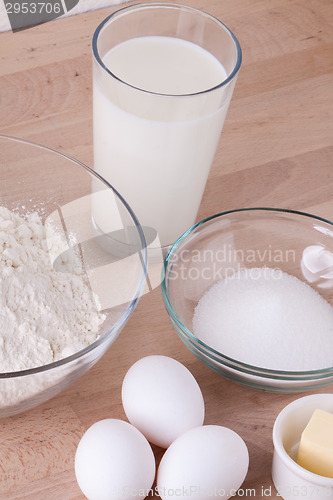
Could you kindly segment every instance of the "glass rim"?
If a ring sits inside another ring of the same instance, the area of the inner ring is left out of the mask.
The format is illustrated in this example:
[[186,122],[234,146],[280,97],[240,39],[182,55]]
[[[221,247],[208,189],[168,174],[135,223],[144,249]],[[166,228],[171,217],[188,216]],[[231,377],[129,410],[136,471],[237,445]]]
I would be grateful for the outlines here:
[[181,335],[202,353],[210,359],[230,368],[253,376],[262,377],[263,379],[272,378],[278,380],[294,381],[317,380],[321,376],[321,378],[327,378],[333,375],[333,365],[322,369],[314,370],[294,371],[270,369],[264,368],[249,364],[228,356],[216,350],[195,336],[179,318],[170,302],[168,294],[167,273],[170,262],[172,265],[172,257],[184,240],[197,229],[209,222],[227,215],[235,213],[244,213],[259,212],[278,213],[288,214],[305,217],[311,220],[323,222],[333,227],[333,222],[319,216],[295,210],[289,209],[262,207],[251,207],[231,210],[215,214],[204,219],[198,222],[192,226],[179,237],[170,248],[164,260],[163,269],[163,279],[161,283],[162,293],[165,306],[168,314],[173,322],[181,332]]
[[128,212],[134,223],[139,235],[141,246],[140,250],[142,257],[141,259],[143,271],[135,293],[135,297],[130,302],[126,310],[118,321],[107,331],[99,338],[91,344],[71,355],[54,362],[32,368],[19,371],[5,372],[0,372],[0,380],[20,377],[37,374],[51,370],[55,368],[69,364],[70,362],[78,360],[87,354],[105,343],[115,331],[125,323],[136,306],[140,298],[146,280],[148,263],[146,242],[142,228],[135,214],[129,205],[119,192],[106,180],[86,164],[68,154],[36,142],[0,133],[0,143],[2,139],[27,145],[43,150],[61,157],[81,167],[90,174],[95,177],[114,193]]
[[[205,11],[177,3],[161,2],[156,2],[148,3],[139,3],[119,9],[107,16],[98,26],[93,34],[92,45],[93,56],[98,65],[108,74],[113,78],[124,85],[145,94],[168,98],[168,97],[177,98],[181,98],[197,96],[201,96],[219,89],[229,84],[237,75],[241,66],[242,60],[242,52],[240,44],[233,32],[222,22],[218,19]],[[230,37],[234,42],[237,56],[235,65],[229,76],[217,85],[198,92],[183,94],[173,94],[154,92],[137,87],[121,79],[111,72],[103,62],[97,47],[99,35],[104,26],[110,21],[114,21],[119,16],[126,15],[133,11],[138,11],[144,9],[152,9],[155,8],[167,8],[177,10],[186,10],[200,15],[209,19],[217,24],[228,33]]]

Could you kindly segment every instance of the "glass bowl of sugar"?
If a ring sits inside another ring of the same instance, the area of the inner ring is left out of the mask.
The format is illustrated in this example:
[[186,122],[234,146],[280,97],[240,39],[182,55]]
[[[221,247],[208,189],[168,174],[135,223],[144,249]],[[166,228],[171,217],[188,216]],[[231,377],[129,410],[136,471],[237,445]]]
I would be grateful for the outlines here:
[[228,379],[253,388],[281,392],[295,392],[314,389],[333,383],[333,223],[316,216],[291,210],[263,208],[251,208],[231,211],[215,215],[196,224],[181,236],[169,250],[164,263],[163,297],[167,311],[178,334],[187,347],[207,366]]
[[16,138],[0,135],[0,413],[0,417],[6,417],[29,409],[53,397],[81,376],[98,361],[115,340],[136,306],[145,283],[146,269],[146,245],[141,227],[128,204],[112,186],[87,166],[69,156],[46,147]]

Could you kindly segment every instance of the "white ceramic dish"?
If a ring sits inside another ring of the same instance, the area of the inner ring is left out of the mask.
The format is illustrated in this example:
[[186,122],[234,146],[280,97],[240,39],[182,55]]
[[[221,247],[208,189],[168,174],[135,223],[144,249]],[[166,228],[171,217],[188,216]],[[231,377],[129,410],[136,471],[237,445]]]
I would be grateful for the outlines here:
[[315,410],[320,409],[333,413],[333,394],[315,394],[298,399],[285,407],[278,416],[274,424],[273,433],[274,452],[272,468],[272,478],[275,486],[280,496],[285,500],[291,500],[297,498],[316,500],[333,499],[333,478],[329,478],[318,475],[308,471],[300,466],[296,462],[298,449],[302,432],[306,426]]

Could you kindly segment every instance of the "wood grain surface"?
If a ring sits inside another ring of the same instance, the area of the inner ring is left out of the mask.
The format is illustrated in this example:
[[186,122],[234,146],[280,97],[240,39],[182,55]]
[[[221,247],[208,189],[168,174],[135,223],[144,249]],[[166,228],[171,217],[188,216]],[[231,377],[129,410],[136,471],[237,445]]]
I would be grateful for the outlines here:
[[[306,210],[323,217],[333,220],[333,4],[331,0],[187,0],[186,4],[205,10],[219,18],[233,30],[243,47],[243,64],[197,219],[220,211],[243,207],[266,206]],[[273,423],[280,410],[298,396],[267,393],[245,388],[223,379],[204,366],[189,353],[176,335],[164,309],[160,290],[156,289],[143,297],[119,338],[99,362],[81,379],[56,398],[26,413],[0,421],[0,500],[80,500],[84,498],[76,483],[73,466],[76,447],[84,431],[96,421],[105,418],[125,418],[121,403],[121,382],[130,365],[146,354],[162,354],[174,357],[185,364],[196,377],[202,389],[206,405],[206,423],[229,426],[241,435],[249,448],[250,466],[243,490],[255,489],[256,498],[277,498],[270,474],[273,447],[271,437]],[[16,33],[0,34],[0,132],[40,142],[66,152],[92,165],[91,39],[96,26],[113,10],[105,9],[65,19],[56,20],[35,28]],[[155,448],[157,458],[163,451]],[[333,392],[329,386],[323,392]]]

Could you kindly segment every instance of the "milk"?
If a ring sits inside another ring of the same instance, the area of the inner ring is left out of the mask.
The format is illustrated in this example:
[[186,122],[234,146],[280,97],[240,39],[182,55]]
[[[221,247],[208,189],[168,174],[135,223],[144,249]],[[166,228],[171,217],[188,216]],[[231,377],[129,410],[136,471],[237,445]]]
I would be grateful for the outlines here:
[[[95,64],[94,71],[94,168],[119,191],[131,207],[142,225],[156,229],[162,246],[169,245],[194,223],[212,161],[214,156],[231,96],[234,82],[226,89],[222,87],[210,92],[204,92],[218,85],[227,78],[225,69],[215,57],[204,49],[190,42],[170,37],[147,36],[128,40],[114,47],[103,56],[103,63],[111,73]],[[95,209],[97,226],[99,217]]]

